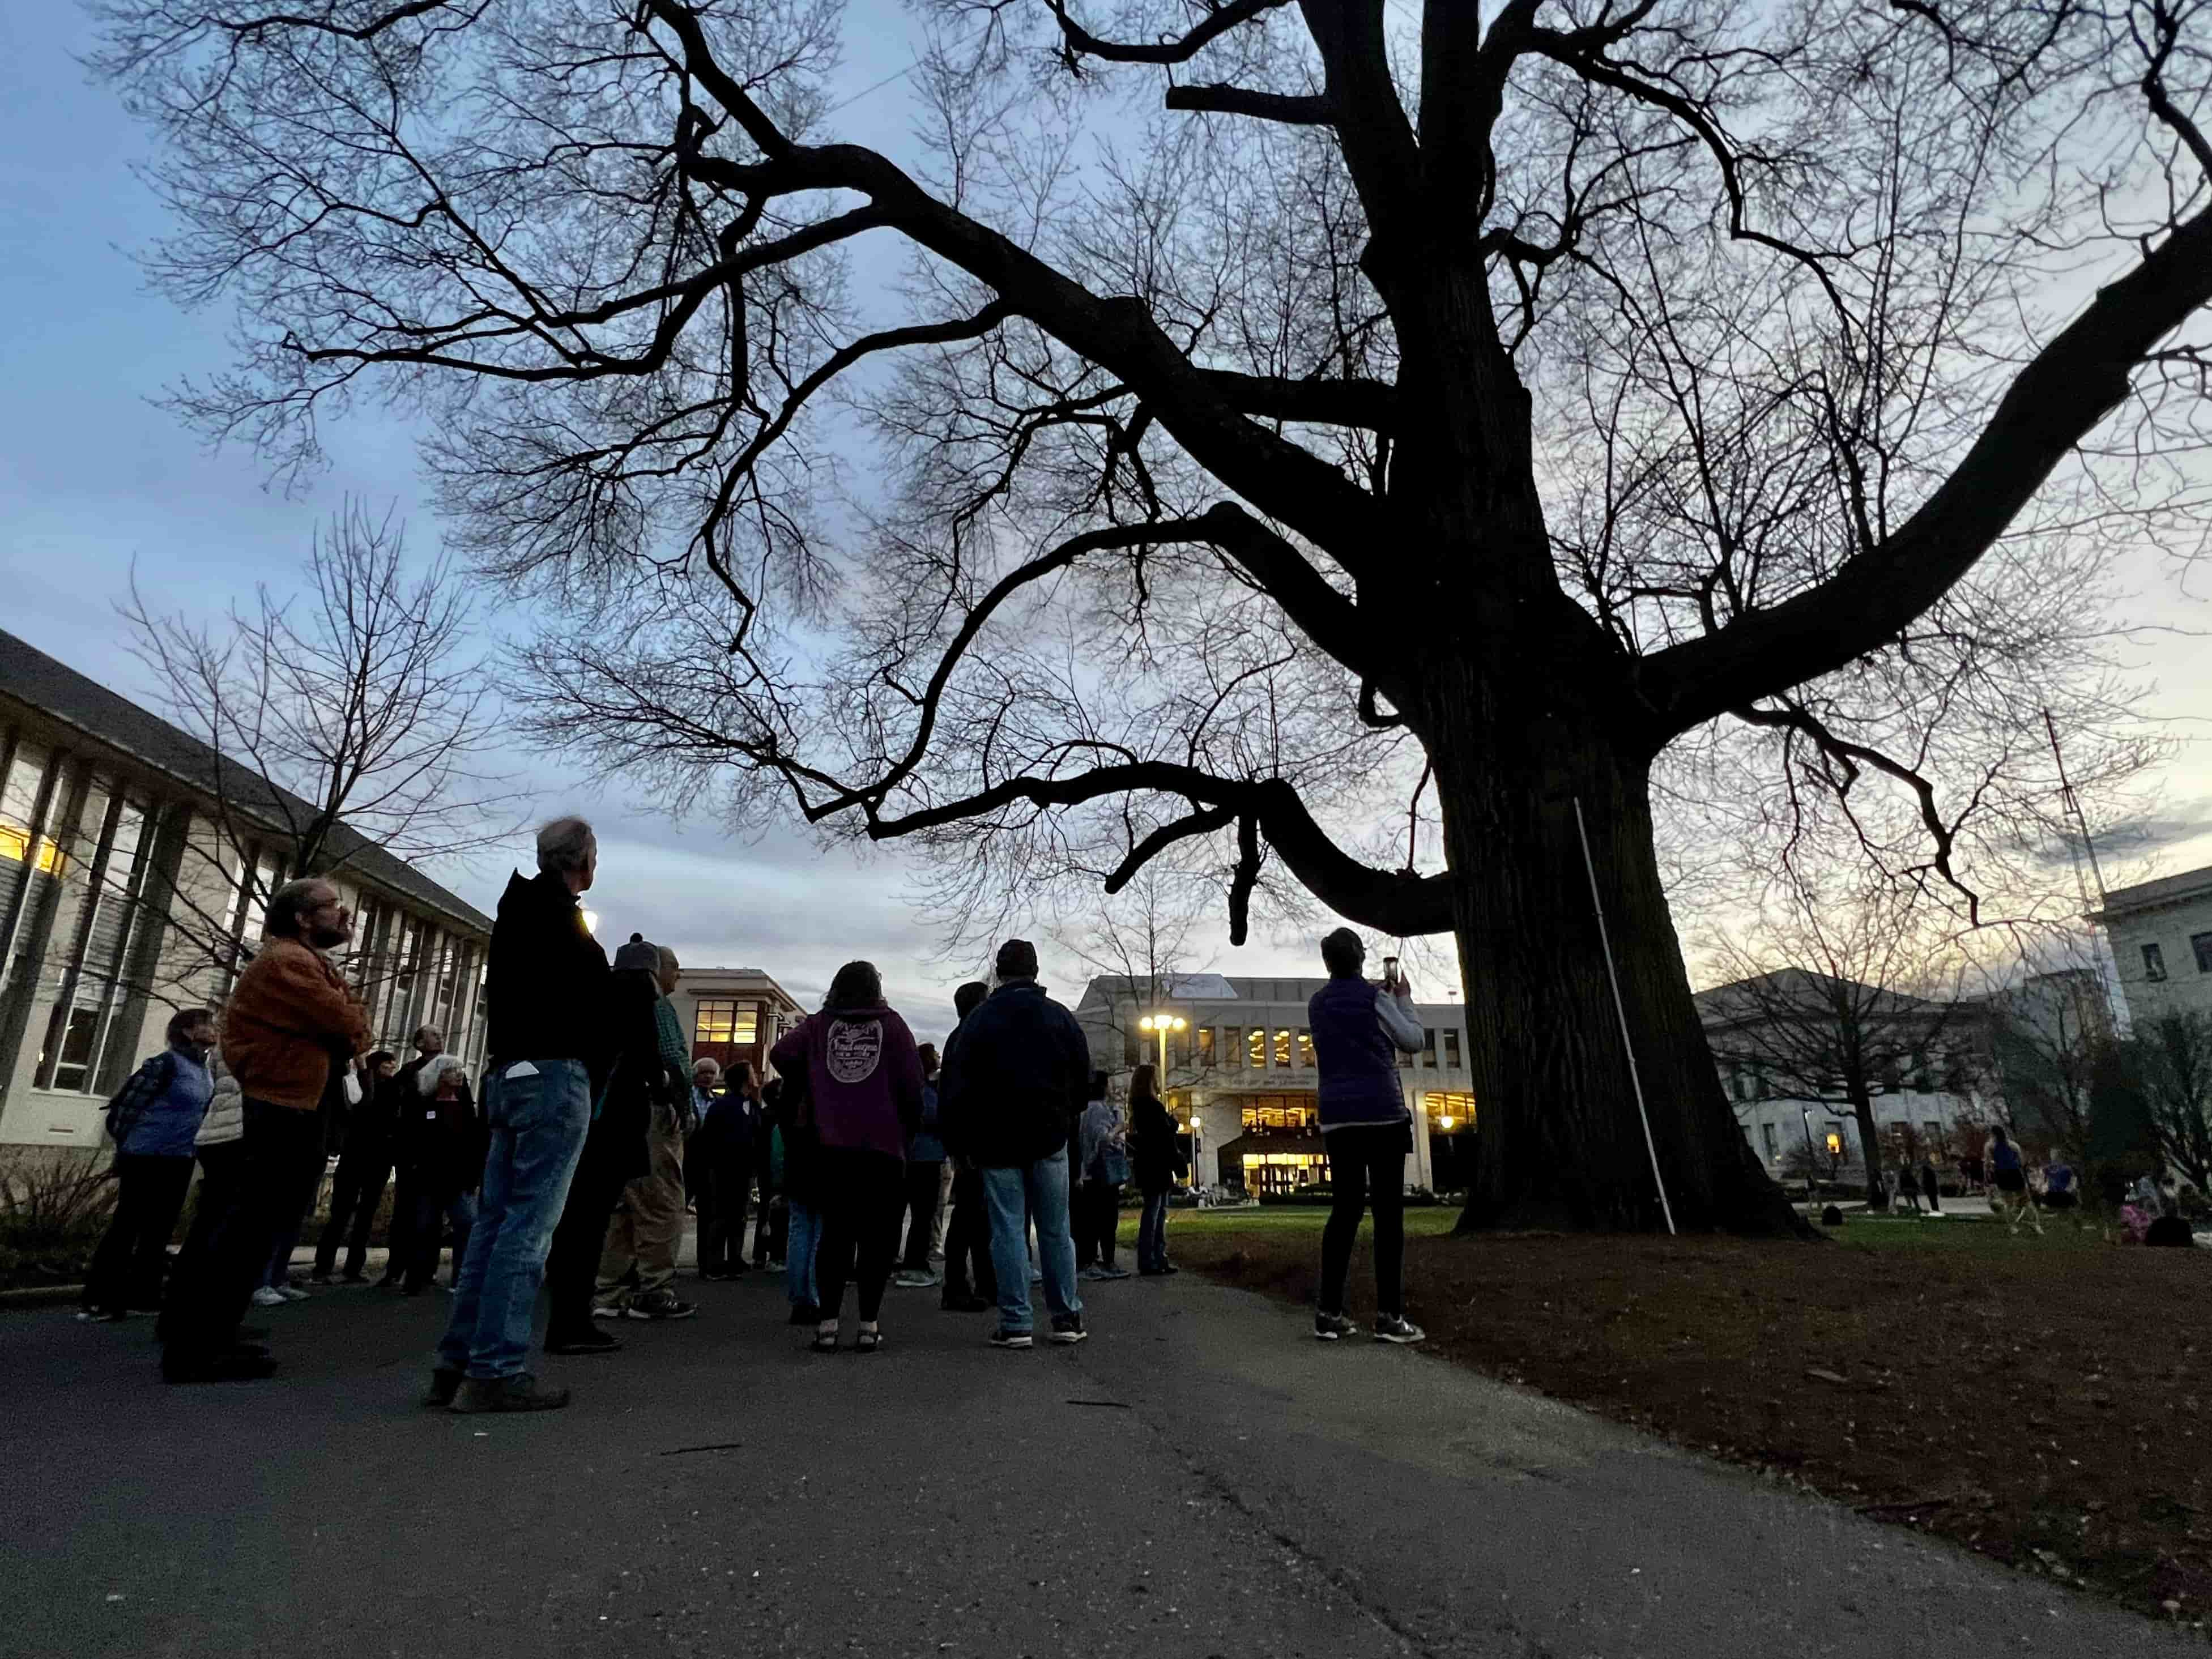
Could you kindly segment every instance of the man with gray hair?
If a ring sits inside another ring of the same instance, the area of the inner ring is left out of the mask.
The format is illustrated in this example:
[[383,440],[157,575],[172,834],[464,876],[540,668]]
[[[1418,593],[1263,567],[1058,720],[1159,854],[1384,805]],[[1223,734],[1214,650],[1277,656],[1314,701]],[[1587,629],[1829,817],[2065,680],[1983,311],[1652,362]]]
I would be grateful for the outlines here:
[[489,1139],[477,1218],[458,1279],[452,1317],[439,1348],[426,1405],[447,1406],[460,1413],[556,1409],[568,1402],[568,1390],[544,1387],[526,1369],[533,1309],[544,1274],[546,1256],[591,1123],[593,1100],[606,1075],[605,1000],[610,969],[605,953],[588,931],[577,902],[595,879],[598,848],[590,824],[577,817],[547,823],[538,834],[538,874],[530,879],[515,872],[498,906],[489,951],[486,987],[488,1051],[483,1104]]

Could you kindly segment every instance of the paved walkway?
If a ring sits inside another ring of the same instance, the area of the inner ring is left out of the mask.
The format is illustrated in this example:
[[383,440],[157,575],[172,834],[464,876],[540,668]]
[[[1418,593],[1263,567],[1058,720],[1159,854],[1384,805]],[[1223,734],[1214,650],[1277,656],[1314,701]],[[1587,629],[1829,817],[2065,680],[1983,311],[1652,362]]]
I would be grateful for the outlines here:
[[287,1376],[267,1384],[168,1389],[155,1382],[147,1322],[100,1328],[58,1310],[0,1315],[0,1652],[38,1656],[382,1656],[471,1659],[581,1655],[1374,1656],[1841,1656],[2201,1653],[2141,1620],[1693,1458],[1409,1351],[1312,1342],[1294,1311],[1185,1278],[1091,1286],[1096,1338],[1082,1348],[1003,1354],[983,1346],[989,1318],[941,1316],[933,1292],[892,1292],[882,1356],[810,1356],[765,1277],[695,1288],[703,1316],[684,1325],[628,1327],[625,1353],[545,1364],[579,1396],[568,1412],[522,1419],[459,1418],[414,1406],[445,1299],[337,1291],[267,1316]]

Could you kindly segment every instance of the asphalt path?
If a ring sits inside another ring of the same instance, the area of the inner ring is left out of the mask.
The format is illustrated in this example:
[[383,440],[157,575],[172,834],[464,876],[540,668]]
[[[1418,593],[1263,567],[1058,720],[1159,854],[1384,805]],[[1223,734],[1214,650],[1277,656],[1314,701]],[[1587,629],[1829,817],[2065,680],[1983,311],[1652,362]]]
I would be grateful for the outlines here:
[[568,1411],[527,1417],[459,1417],[416,1406],[446,1298],[336,1290],[264,1316],[285,1370],[271,1382],[167,1389],[156,1379],[148,1321],[100,1328],[57,1310],[0,1313],[0,1654],[13,1656],[391,1656],[391,1659],[615,1655],[1434,1656],[1629,1659],[1633,1656],[2154,1655],[2203,1649],[2137,1619],[1403,1349],[1313,1342],[1297,1313],[1193,1278],[1088,1285],[1094,1340],[1075,1349],[989,1350],[990,1317],[941,1315],[933,1291],[891,1291],[882,1354],[811,1355],[765,1275],[684,1288],[703,1313],[679,1325],[627,1325],[623,1354],[544,1362],[577,1396]]

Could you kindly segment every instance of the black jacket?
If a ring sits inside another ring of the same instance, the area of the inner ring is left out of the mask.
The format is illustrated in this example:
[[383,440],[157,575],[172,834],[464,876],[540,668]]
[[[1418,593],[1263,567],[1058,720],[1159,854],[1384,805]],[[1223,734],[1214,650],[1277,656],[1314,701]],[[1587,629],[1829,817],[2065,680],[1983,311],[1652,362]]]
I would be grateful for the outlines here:
[[650,1133],[655,1106],[678,1107],[689,1090],[689,1080],[674,1076],[662,1055],[654,1009],[659,991],[653,975],[639,969],[608,974],[600,1014],[607,1068],[603,1088],[594,1097],[601,1103],[587,1142],[586,1156],[608,1159],[630,1179],[650,1171]]
[[418,1079],[411,1077],[398,1098],[394,1156],[401,1177],[441,1194],[475,1192],[479,1188],[488,1151],[489,1132],[469,1085],[463,1081],[457,1100],[443,1101],[422,1094]]
[[1048,1157],[1066,1145],[1070,1121],[1080,1115],[1088,1097],[1091,1065],[1087,1041],[1073,1016],[1030,980],[1004,984],[972,1012],[949,1039],[939,1080],[940,1129],[947,1147],[981,1167],[1020,1167]]
[[499,902],[489,946],[486,988],[488,1054],[494,1065],[544,1059],[581,1060],[590,1071],[594,1090],[605,1082],[614,1057],[608,1031],[610,968],[604,950],[586,929],[576,898],[558,875],[542,873],[528,880],[517,872]]
[[1172,1187],[1176,1177],[1188,1168],[1188,1158],[1180,1143],[1178,1124],[1162,1102],[1154,1097],[1139,1097],[1131,1100],[1129,1146],[1132,1174],[1141,1193],[1150,1195],[1166,1192]]

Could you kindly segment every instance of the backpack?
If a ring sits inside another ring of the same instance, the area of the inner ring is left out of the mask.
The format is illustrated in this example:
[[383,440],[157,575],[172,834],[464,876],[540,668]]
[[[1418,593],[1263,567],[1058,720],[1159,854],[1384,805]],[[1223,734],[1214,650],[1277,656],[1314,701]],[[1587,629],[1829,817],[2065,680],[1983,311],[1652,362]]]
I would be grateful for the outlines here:
[[105,1128],[119,1158],[124,1145],[140,1121],[148,1104],[161,1097],[173,1083],[175,1066],[174,1052],[167,1050],[143,1062],[110,1100],[104,1112]]

